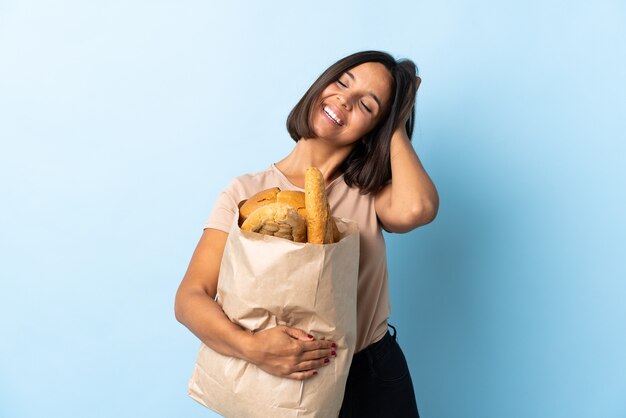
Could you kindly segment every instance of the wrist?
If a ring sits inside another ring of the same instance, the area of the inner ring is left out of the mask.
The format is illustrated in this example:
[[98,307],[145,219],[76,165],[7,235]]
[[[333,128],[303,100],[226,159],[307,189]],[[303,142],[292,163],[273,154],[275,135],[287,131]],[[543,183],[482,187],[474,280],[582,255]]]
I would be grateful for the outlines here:
[[406,128],[407,120],[404,120],[404,121],[398,124],[394,131],[393,136],[400,135],[404,134],[404,135],[408,136],[407,133]]
[[392,136],[390,146],[390,156],[392,159],[399,153],[408,146],[410,146],[410,142],[404,126],[397,129]]
[[241,330],[235,338],[237,342],[237,347],[238,357],[252,364],[256,364],[256,357],[255,355],[258,350],[255,347],[255,338],[253,333],[245,330]]

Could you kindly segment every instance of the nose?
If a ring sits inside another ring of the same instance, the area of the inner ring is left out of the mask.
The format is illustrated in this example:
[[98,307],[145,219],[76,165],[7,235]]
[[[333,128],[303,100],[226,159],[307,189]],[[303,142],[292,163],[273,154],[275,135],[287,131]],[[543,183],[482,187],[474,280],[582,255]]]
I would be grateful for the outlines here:
[[344,108],[349,111],[352,108],[351,99],[340,95],[337,96],[339,102],[339,106]]

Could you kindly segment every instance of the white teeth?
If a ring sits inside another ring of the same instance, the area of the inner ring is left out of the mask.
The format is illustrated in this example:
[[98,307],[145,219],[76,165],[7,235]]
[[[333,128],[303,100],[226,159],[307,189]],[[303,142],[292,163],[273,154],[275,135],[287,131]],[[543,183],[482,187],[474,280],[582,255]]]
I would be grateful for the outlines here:
[[324,106],[323,110],[338,124],[340,125],[342,124],[340,119],[337,116],[328,106]]

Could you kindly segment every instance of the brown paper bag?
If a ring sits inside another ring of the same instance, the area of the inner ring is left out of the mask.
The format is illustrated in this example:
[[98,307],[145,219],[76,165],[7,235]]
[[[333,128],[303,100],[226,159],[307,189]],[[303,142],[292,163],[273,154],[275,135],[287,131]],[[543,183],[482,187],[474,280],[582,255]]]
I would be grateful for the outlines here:
[[205,406],[229,418],[337,417],[342,403],[344,390],[356,340],[356,300],[359,258],[359,237],[356,222],[345,219],[335,218],[342,238],[338,243],[324,245],[292,242],[284,239],[240,230],[236,216],[229,234],[221,263],[217,293],[217,300],[228,317],[234,322],[251,331],[258,331],[280,325],[285,325],[302,329],[315,337],[335,341],[337,356],[326,366],[318,368],[318,375],[303,381],[274,376],[243,360],[221,355],[202,343],[189,384],[189,396]]

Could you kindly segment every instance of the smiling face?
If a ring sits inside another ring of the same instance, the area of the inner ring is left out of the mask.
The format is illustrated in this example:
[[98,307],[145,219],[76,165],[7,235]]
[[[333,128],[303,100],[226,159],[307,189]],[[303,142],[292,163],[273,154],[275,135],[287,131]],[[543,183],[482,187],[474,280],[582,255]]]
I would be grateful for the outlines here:
[[337,80],[329,84],[321,93],[312,110],[311,126],[317,137],[328,139],[341,146],[350,145],[361,138],[373,128],[387,112],[390,102],[393,80],[389,72],[383,64],[376,62],[366,62],[350,69],[341,74]]

